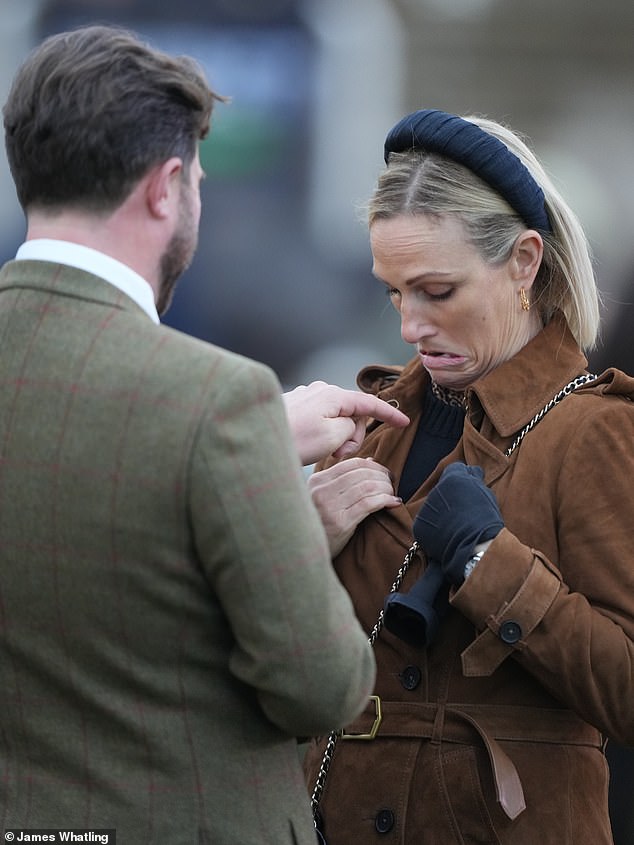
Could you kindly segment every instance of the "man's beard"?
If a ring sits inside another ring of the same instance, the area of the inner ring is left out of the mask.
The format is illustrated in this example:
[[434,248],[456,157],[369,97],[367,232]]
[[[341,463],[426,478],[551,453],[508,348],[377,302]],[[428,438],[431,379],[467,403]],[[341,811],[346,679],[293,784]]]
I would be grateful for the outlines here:
[[159,315],[163,315],[170,307],[178,280],[182,274],[189,266],[195,253],[198,240],[197,233],[190,207],[184,197],[181,204],[178,226],[160,259],[160,273],[159,288],[156,306]]

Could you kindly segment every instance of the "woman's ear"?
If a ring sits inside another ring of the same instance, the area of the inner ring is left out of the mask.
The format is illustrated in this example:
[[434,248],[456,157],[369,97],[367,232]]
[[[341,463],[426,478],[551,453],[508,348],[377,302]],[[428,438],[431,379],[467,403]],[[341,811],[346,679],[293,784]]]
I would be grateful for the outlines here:
[[535,230],[525,230],[516,239],[509,262],[509,266],[512,277],[526,290],[530,289],[535,279],[543,258],[543,242],[540,234]]

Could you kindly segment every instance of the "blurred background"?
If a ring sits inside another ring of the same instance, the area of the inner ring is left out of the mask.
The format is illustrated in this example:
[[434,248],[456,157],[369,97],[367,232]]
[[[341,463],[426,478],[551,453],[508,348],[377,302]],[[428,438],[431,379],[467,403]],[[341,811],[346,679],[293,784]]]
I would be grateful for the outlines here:
[[[29,49],[45,35],[83,23],[106,22],[129,26],[161,49],[193,55],[204,65],[212,87],[232,100],[216,109],[212,134],[200,151],[207,178],[203,185],[203,214],[198,255],[182,280],[165,323],[271,365],[286,389],[317,378],[353,387],[357,370],[366,363],[405,363],[412,351],[400,340],[398,320],[371,271],[363,208],[382,165],[382,145],[387,129],[406,112],[429,106],[463,114],[476,112],[505,122],[525,135],[584,224],[593,247],[604,304],[602,341],[589,363],[596,372],[611,364],[634,373],[634,154],[634,49],[634,5],[628,0],[605,0],[600,4],[581,4],[575,0],[294,0],[0,0],[0,93],[3,101],[15,68]],[[608,751],[613,773],[611,807],[616,845],[634,844],[634,752],[610,744]],[[0,260],[11,258],[24,236],[24,224],[2,150],[0,154]]]

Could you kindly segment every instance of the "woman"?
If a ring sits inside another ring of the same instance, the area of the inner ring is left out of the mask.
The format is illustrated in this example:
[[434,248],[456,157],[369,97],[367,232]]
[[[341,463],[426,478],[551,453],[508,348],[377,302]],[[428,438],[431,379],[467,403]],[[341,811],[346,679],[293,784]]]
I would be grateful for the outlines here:
[[[327,845],[388,841],[420,845],[467,843],[506,845],[604,845],[611,842],[605,739],[634,744],[634,558],[631,541],[634,422],[634,380],[613,368],[593,378],[583,352],[595,344],[599,320],[599,300],[586,241],[580,225],[523,141],[493,121],[426,110],[405,117],[387,134],[386,163],[370,205],[369,222],[374,273],[400,315],[403,340],[416,346],[416,356],[404,369],[371,367],[360,373],[359,386],[399,406],[413,422],[403,431],[377,424],[368,434],[358,457],[320,467],[309,483],[330,540],[335,566],[374,645],[378,666],[376,689],[367,713],[340,736],[314,742],[306,757],[306,775]],[[379,617],[389,591],[384,625]],[[402,583],[396,574],[405,562]]]

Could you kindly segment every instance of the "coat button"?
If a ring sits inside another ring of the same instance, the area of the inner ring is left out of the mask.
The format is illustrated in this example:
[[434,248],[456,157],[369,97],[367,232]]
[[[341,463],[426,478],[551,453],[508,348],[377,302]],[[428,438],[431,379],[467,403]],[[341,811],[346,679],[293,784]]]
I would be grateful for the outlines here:
[[400,680],[403,687],[407,690],[413,690],[417,688],[421,680],[421,670],[416,665],[411,665],[406,667],[400,675]]
[[516,643],[522,638],[522,631],[521,627],[517,622],[509,620],[505,622],[500,626],[498,634],[501,640],[507,644],[511,645]]
[[383,834],[390,832],[394,826],[394,815],[392,811],[388,809],[384,809],[379,811],[375,819],[375,827],[378,833]]

